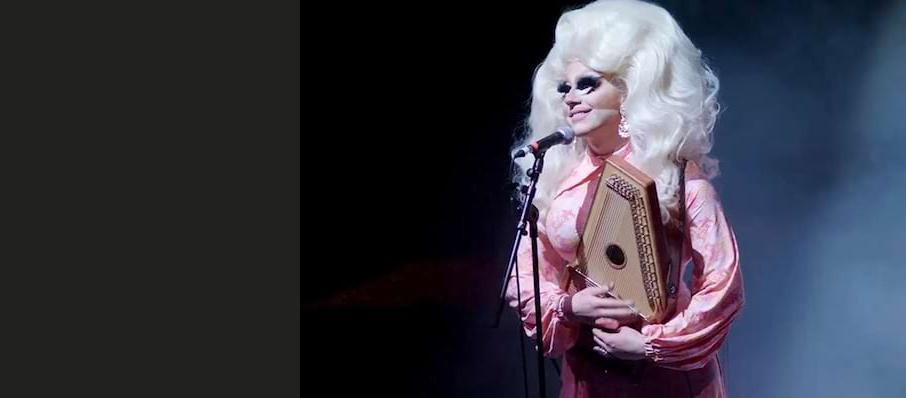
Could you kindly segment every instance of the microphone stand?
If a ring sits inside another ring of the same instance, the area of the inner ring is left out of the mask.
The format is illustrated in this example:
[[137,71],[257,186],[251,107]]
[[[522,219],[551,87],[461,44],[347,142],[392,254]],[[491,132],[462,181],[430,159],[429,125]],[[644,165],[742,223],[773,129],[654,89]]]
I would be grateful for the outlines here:
[[537,354],[537,362],[540,398],[546,397],[546,387],[544,371],[544,357],[541,308],[540,297],[539,263],[537,241],[538,236],[537,223],[539,215],[538,209],[532,203],[535,196],[537,183],[543,168],[545,151],[540,149],[534,154],[535,158],[533,166],[527,173],[530,180],[528,187],[523,187],[524,196],[520,211],[520,217],[517,228],[514,242],[500,292],[499,301],[494,327],[498,327],[506,299],[505,297],[513,267],[516,263],[521,237],[527,234],[525,227],[529,227],[528,234],[531,240],[534,300],[536,322],[535,330]]

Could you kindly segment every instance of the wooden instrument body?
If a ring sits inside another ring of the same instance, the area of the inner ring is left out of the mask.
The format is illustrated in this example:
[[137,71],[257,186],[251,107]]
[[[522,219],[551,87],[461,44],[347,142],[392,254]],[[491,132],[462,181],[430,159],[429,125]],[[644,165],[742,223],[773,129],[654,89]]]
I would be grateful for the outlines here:
[[652,179],[623,159],[612,157],[605,163],[577,251],[576,261],[569,265],[568,290],[573,293],[591,285],[605,286],[611,282],[615,285],[612,296],[633,301],[635,311],[648,323],[661,322],[670,311],[668,297],[674,295],[678,278],[671,264],[678,264],[678,260],[672,260],[668,245],[666,228],[662,222],[655,183]]

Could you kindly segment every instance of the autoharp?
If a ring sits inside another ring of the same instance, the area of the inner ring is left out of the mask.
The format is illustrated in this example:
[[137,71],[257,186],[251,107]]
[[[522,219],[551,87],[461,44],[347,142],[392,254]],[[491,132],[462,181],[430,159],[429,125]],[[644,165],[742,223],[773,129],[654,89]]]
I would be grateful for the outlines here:
[[676,293],[678,254],[673,250],[669,250],[668,233],[673,237],[679,233],[671,233],[662,222],[655,182],[645,174],[624,160],[617,157],[610,157],[605,163],[580,241],[575,262],[568,265],[569,272],[568,289],[572,294],[588,286],[607,286],[611,281],[615,284],[610,296],[634,301],[633,310],[649,323],[662,321],[668,311],[668,297]]

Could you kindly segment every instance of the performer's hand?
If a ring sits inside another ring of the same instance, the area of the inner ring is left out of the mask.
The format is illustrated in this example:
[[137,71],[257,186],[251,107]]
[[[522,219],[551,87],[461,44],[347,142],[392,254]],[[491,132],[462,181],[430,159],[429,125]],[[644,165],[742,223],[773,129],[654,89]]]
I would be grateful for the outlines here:
[[596,327],[615,330],[622,324],[631,323],[638,319],[637,314],[630,308],[632,302],[608,297],[607,293],[613,288],[613,283],[609,286],[601,287],[588,287],[573,295],[571,304],[572,316],[579,321]]
[[639,332],[627,326],[622,326],[616,332],[611,332],[595,328],[592,331],[595,344],[594,351],[606,357],[613,357],[625,360],[636,360],[645,358],[645,337]]

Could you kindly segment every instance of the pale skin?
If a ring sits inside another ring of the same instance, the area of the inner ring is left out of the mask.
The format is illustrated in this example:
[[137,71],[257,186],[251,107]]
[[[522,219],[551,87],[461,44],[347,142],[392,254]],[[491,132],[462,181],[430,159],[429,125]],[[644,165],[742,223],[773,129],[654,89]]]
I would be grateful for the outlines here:
[[[564,79],[558,86],[558,90],[561,94],[564,113],[577,138],[584,139],[592,153],[598,155],[607,155],[624,145],[629,138],[619,137],[618,129],[621,118],[620,113],[623,91],[604,74],[591,69],[577,61],[572,61],[566,67]],[[613,284],[601,287],[589,287],[578,292],[571,297],[572,319],[592,326],[595,344],[594,351],[602,355],[627,360],[643,359],[645,355],[644,337],[641,333],[625,325],[638,319],[636,314],[630,309],[631,302],[609,297],[608,292],[613,289]]]

